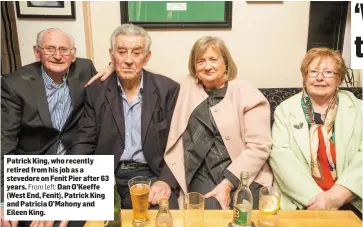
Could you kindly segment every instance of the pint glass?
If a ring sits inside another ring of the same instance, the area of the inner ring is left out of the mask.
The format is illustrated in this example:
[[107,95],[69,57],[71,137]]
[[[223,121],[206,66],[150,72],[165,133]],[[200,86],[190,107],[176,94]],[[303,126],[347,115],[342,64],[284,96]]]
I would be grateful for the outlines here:
[[148,213],[148,200],[150,188],[151,181],[148,177],[138,176],[140,177],[135,177],[129,180],[128,185],[129,187],[132,204],[134,220],[133,218],[133,225],[136,227],[146,226],[149,220]]

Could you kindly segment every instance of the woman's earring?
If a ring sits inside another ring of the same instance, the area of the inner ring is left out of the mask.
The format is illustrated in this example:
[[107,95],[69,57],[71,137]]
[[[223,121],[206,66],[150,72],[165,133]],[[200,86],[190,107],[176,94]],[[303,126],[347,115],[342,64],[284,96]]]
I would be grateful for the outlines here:
[[199,78],[197,76],[196,80],[196,84],[199,84]]
[[224,75],[224,78],[226,82],[227,80],[227,70]]

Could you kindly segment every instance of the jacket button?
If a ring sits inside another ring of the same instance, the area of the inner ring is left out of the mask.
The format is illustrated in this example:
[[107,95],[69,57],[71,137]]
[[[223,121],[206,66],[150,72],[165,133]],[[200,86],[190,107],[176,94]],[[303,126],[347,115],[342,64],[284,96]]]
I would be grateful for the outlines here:
[[226,140],[230,140],[230,136],[226,136],[225,138]]

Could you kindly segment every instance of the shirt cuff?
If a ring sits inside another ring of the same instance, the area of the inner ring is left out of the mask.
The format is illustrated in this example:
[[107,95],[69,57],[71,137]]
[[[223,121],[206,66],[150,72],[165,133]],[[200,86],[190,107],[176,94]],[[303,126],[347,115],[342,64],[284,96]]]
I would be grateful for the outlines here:
[[238,178],[228,170],[226,169],[224,173],[224,177],[230,181],[234,187],[234,188],[238,188],[238,186],[240,182]]

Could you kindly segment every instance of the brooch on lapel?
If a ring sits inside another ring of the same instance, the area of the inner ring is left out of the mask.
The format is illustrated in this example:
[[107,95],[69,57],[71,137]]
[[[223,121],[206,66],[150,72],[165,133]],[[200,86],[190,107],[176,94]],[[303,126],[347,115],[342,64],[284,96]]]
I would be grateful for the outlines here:
[[301,129],[303,126],[303,122],[301,122],[298,124],[292,125],[297,129]]

